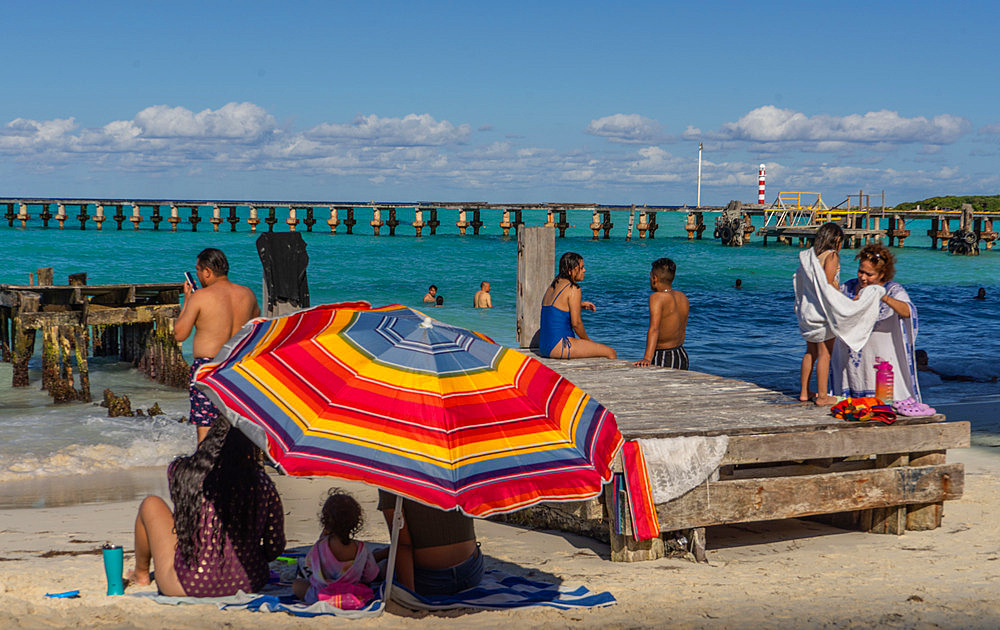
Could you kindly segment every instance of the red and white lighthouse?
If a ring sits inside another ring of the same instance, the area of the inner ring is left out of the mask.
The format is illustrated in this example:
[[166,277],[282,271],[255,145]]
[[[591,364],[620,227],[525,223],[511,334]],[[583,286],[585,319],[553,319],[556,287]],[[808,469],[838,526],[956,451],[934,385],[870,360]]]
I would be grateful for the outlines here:
[[766,201],[765,184],[765,165],[760,163],[759,171],[758,194],[758,204],[765,205]]

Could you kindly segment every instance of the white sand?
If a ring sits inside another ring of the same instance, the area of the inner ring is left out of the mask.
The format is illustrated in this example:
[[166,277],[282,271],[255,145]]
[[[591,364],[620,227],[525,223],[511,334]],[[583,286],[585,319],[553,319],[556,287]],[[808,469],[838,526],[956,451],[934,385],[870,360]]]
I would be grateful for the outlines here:
[[[943,528],[927,532],[910,532],[898,537],[847,531],[803,521],[785,521],[709,529],[709,564],[670,559],[634,564],[610,563],[607,545],[574,536],[532,531],[490,522],[476,524],[489,565],[538,578],[613,592],[619,604],[607,608],[567,612],[539,608],[499,612],[490,611],[441,614],[411,613],[393,605],[385,616],[374,620],[301,619],[286,615],[220,611],[209,605],[166,607],[138,597],[106,597],[102,562],[97,548],[107,540],[132,548],[132,528],[138,501],[0,510],[0,628],[196,628],[226,625],[232,628],[375,627],[385,628],[632,627],[734,628],[785,627],[1000,628],[1000,454],[990,449],[950,451],[949,459],[966,463],[965,496],[946,505]],[[309,545],[317,533],[316,513],[328,480],[280,478],[277,482],[285,504],[288,546]],[[385,528],[375,508],[375,491],[360,485],[339,484],[350,488],[364,505],[369,521],[361,537],[386,542]],[[55,600],[44,594],[79,589],[80,599]],[[84,554],[40,558],[50,550]]]

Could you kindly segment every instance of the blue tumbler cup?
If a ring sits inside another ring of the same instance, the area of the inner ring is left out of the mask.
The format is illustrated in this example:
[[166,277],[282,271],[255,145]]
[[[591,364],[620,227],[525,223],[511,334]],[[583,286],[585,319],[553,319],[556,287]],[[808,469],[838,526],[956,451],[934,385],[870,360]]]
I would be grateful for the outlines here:
[[105,544],[102,548],[104,565],[107,583],[107,596],[124,595],[123,572],[123,548],[119,545],[115,545]]

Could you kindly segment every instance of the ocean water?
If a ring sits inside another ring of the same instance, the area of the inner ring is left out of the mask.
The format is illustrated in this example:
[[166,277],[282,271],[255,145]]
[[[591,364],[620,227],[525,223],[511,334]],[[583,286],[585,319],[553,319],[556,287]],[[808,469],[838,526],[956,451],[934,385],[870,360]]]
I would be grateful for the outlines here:
[[[742,248],[726,248],[711,239],[688,241],[683,230],[684,213],[661,214],[656,239],[624,241],[625,215],[617,215],[614,239],[591,241],[589,212],[571,213],[569,237],[556,240],[556,254],[574,250],[585,256],[587,271],[583,296],[597,305],[597,312],[584,314],[589,336],[617,348],[620,358],[637,359],[643,352],[647,322],[648,271],[651,261],[664,255],[674,259],[678,268],[675,287],[690,296],[691,312],[686,341],[692,369],[747,380],[778,391],[797,392],[799,365],[804,347],[794,318],[791,282],[799,248],[773,244],[765,249],[758,238]],[[312,303],[365,299],[377,306],[396,302],[424,309],[421,299],[430,283],[437,285],[446,305],[428,310],[437,319],[483,332],[502,344],[515,345],[516,238],[502,238],[495,215],[485,215],[481,235],[460,237],[454,225],[458,212],[439,211],[439,235],[413,238],[412,212],[400,211],[398,236],[371,236],[370,213],[357,212],[356,235],[329,234],[321,222],[314,233],[303,233],[310,258],[308,274]],[[105,387],[129,396],[135,409],[158,402],[167,414],[156,418],[107,418],[105,409],[89,404],[54,405],[40,386],[40,357],[31,361],[31,387],[11,389],[11,365],[0,363],[0,482],[159,466],[194,448],[194,429],[177,421],[188,412],[186,393],[153,384],[123,364],[99,358],[91,362],[92,391],[97,398]],[[928,351],[931,367],[947,377],[928,376],[920,382],[926,402],[951,409],[1000,405],[1000,251],[984,251],[980,257],[955,257],[931,249],[924,224],[913,221],[907,247],[898,250],[897,280],[905,285],[917,307],[920,327],[917,346]],[[145,229],[117,231],[109,221],[103,231],[43,228],[36,218],[26,229],[0,226],[0,283],[28,283],[28,273],[45,266],[55,267],[56,283],[65,283],[67,274],[87,271],[89,283],[182,281],[202,247],[215,246],[227,252],[233,280],[250,286],[260,295],[261,271],[253,234],[241,223],[239,232],[214,232],[204,220],[198,232]],[[1000,445],[1000,414],[977,414],[972,418],[975,442]],[[471,300],[482,279],[492,282],[493,310],[473,310]],[[855,268],[854,251],[842,251],[842,278],[847,279]],[[972,300],[980,286],[986,288],[988,300]],[[744,289],[732,288],[738,277]]]

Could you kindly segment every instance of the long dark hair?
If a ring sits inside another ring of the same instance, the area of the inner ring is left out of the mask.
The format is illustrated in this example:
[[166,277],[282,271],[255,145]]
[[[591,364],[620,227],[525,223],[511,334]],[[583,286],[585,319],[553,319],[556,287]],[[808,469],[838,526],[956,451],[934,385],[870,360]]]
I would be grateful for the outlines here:
[[561,257],[559,263],[559,270],[558,274],[551,283],[551,288],[555,288],[557,281],[562,278],[569,281],[571,285],[575,287],[579,285],[571,278],[571,272],[578,266],[582,264],[583,258],[580,254],[573,252],[566,252]]
[[841,226],[835,222],[827,222],[820,226],[814,237],[813,244],[814,252],[818,255],[826,251],[835,249],[843,242],[845,235]]
[[190,566],[199,555],[202,505],[205,500],[212,505],[224,531],[213,530],[210,543],[218,555],[223,553],[223,532],[228,533],[232,540],[246,540],[257,525],[258,504],[262,496],[257,449],[241,431],[232,428],[228,421],[218,416],[194,455],[176,458],[172,464],[171,499],[174,505],[174,527],[178,540],[177,545],[186,564]]

